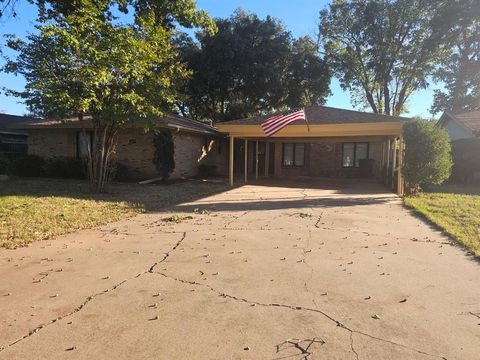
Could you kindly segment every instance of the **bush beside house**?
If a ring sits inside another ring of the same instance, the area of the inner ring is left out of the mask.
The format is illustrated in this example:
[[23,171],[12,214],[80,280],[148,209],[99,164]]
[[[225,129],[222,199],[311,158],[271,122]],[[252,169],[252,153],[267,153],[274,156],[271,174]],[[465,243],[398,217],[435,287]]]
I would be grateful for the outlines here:
[[451,147],[447,132],[442,128],[435,126],[434,122],[418,119],[406,123],[403,128],[406,147],[405,154],[405,158],[403,170],[407,193],[413,193],[421,189],[427,185],[437,185],[442,183],[450,177],[452,165]]

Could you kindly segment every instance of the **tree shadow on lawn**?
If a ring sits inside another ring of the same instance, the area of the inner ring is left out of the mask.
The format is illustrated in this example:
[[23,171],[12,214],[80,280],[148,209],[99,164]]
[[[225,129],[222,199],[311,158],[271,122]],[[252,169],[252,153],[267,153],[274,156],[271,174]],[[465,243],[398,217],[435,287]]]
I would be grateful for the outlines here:
[[231,188],[224,182],[218,181],[190,180],[142,185],[136,183],[116,182],[110,184],[104,193],[93,193],[89,191],[88,183],[83,180],[51,179],[42,178],[16,178],[0,183],[0,197],[7,196],[58,197],[115,202],[122,201],[149,211],[158,211],[170,206],[199,199],[226,191]]
[[[259,194],[258,199],[241,198],[246,194],[252,193],[248,190],[244,193],[240,190],[233,196],[222,201],[198,201],[204,198],[225,192],[232,189],[225,181],[218,179],[211,181],[192,179],[145,185],[141,185],[137,183],[115,182],[110,184],[104,193],[91,193],[85,180],[75,180],[40,178],[15,178],[8,181],[0,183],[0,197],[10,195],[22,196],[45,197],[53,196],[104,201],[123,201],[152,212],[162,210],[169,206],[178,211],[190,212],[200,207],[205,210],[218,211],[240,211],[257,210],[292,209],[310,207],[326,207],[349,206],[378,204],[392,201],[394,194],[385,196],[389,190],[375,182],[349,179],[338,180],[324,179],[277,180],[263,179],[251,184],[259,186]],[[324,196],[310,196],[304,199],[296,195],[288,195],[288,189],[326,190],[330,192]],[[236,188],[240,188],[244,185],[238,180]],[[262,194],[269,194],[269,198],[262,198]],[[196,200],[197,204],[188,204]]]

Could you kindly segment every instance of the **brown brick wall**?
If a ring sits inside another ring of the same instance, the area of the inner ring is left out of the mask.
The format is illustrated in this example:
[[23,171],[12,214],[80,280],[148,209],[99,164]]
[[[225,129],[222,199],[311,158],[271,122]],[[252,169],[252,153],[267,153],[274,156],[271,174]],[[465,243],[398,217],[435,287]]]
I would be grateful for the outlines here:
[[181,132],[179,133],[174,133],[175,151],[175,169],[171,177],[189,177],[198,175],[198,166],[202,164],[217,166],[217,172],[221,175],[226,175],[228,167],[228,150],[226,141],[202,135],[190,133]]
[[35,129],[29,130],[28,141],[28,150],[29,154],[35,154],[47,158],[57,156],[63,156],[72,157],[76,156],[76,131],[64,129]]
[[[198,174],[198,165],[203,164],[216,165],[219,174],[226,175],[228,171],[228,143],[224,140],[186,132],[173,133],[175,148],[175,169],[170,177],[174,178],[194,176]],[[152,178],[159,176],[153,161],[154,154],[153,133],[146,133],[141,129],[127,129],[119,132],[117,140],[115,159],[128,167],[128,176],[136,180]],[[29,153],[39,155],[46,158],[56,156],[64,156],[73,157],[77,156],[77,130],[65,129],[31,129],[29,133]]]
[[153,133],[145,133],[145,131],[141,129],[127,129],[119,132],[117,139],[117,145],[115,159],[128,167],[128,176],[133,179],[148,179],[160,176],[153,162],[154,153],[153,138]]
[[[342,168],[342,144],[345,142],[369,142],[369,158],[374,160],[373,176],[380,177],[380,172],[382,157],[382,144],[383,138],[376,138],[360,137],[358,138],[341,138],[319,139],[306,138],[304,139],[295,139],[294,142],[304,142],[306,145],[305,166],[296,168],[286,167],[282,166],[282,142],[278,140],[275,143],[275,176],[284,177],[307,176],[311,176],[339,178],[354,178],[360,176],[360,172],[358,168]],[[288,143],[293,141],[285,140],[284,142]]]

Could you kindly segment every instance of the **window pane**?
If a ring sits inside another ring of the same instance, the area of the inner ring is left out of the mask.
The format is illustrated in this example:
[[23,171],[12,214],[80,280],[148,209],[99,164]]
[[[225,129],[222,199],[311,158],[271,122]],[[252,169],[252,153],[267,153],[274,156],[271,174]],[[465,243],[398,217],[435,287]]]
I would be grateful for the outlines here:
[[359,165],[359,160],[368,158],[368,144],[366,143],[357,143],[356,146],[356,155],[355,159],[356,163],[355,166],[358,167]]
[[293,166],[294,164],[293,159],[293,144],[284,144],[284,154],[283,165],[286,166]]
[[294,163],[295,161],[295,166],[304,166],[304,157],[305,151],[304,144],[296,144],[295,147],[295,156]]
[[353,164],[354,158],[354,144],[343,144],[343,159],[342,161],[343,167],[352,167],[355,165]]

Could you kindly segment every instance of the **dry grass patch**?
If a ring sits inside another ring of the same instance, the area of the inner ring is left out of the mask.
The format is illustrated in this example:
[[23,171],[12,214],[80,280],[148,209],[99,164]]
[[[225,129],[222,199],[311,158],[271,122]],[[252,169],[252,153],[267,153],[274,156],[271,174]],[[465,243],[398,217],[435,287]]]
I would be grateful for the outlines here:
[[430,220],[441,228],[452,237],[474,252],[478,256],[480,256],[480,194],[475,194],[475,190],[471,191],[464,188],[445,187],[435,190],[440,192],[427,192],[405,198],[406,205],[412,208],[418,213]]
[[0,183],[0,247],[12,248],[27,245],[31,241],[49,239],[75,230],[94,227],[135,215],[146,210],[158,211],[168,206],[191,200],[223,191],[228,188],[226,184],[195,181],[171,184],[144,186],[132,183],[113,183],[105,194],[89,194],[87,184],[82,181],[43,179],[17,179]]
[[49,239],[55,236],[76,230],[93,227],[134,215],[142,209],[122,201],[107,201],[59,196],[11,195],[13,196],[0,196],[0,246],[9,248],[26,245],[31,242],[37,240]]

